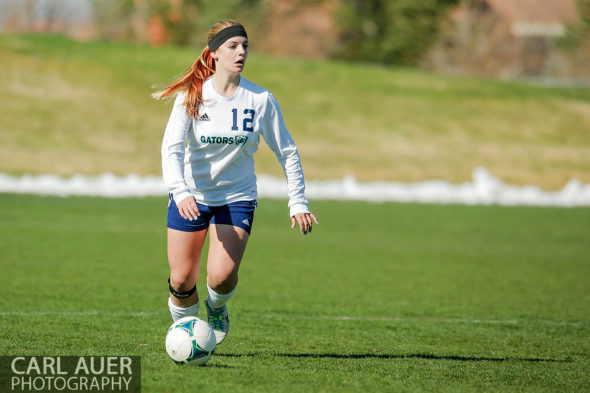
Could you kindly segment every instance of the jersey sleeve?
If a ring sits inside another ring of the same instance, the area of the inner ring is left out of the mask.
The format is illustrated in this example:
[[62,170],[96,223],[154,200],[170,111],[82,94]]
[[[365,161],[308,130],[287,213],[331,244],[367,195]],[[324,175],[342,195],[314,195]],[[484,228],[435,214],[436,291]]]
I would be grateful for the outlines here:
[[268,92],[268,98],[262,122],[262,134],[266,142],[270,148],[276,155],[282,167],[287,180],[289,199],[290,216],[301,213],[309,213],[309,203],[305,196],[305,186],[304,177],[299,154],[295,143],[287,129],[278,103],[272,93]]
[[176,97],[164,134],[161,151],[162,159],[162,169],[164,182],[167,186],[175,201],[178,205],[183,200],[191,195],[184,178],[184,167],[185,147],[188,131],[192,125],[192,121],[187,112],[184,103],[185,94],[179,93]]

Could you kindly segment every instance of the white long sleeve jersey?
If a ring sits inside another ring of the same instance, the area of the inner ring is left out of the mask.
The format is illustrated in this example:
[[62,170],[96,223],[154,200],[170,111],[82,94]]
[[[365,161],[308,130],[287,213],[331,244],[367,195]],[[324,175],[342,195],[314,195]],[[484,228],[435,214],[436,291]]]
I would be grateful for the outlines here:
[[285,125],[278,103],[272,93],[241,77],[238,88],[232,97],[221,96],[214,89],[210,78],[204,82],[202,91],[204,102],[199,108],[199,119],[191,119],[184,104],[186,93],[177,94],[165,132],[162,145],[162,158],[163,178],[177,204],[192,194],[198,203],[213,206],[218,206],[238,201],[257,199],[257,190],[253,156],[258,148],[261,134],[280,162],[287,179],[290,215],[309,212],[308,201],[304,196],[305,188],[303,173],[297,148]]

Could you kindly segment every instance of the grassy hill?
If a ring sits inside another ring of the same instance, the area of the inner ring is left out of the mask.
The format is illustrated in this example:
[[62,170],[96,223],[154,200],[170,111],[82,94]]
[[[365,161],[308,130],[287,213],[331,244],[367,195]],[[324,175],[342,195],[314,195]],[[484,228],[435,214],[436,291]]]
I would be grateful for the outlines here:
[[[315,179],[338,178],[351,174],[364,181],[377,180],[415,181],[435,178],[458,182],[469,180],[474,167],[484,165],[495,175],[513,184],[537,184],[546,189],[560,189],[572,176],[590,184],[590,89],[547,88],[473,78],[442,76],[416,70],[310,60],[270,58],[257,54],[254,42],[244,76],[274,92],[280,102],[287,124],[300,148],[307,177]],[[150,47],[130,44],[101,42],[79,43],[61,37],[0,35],[0,172],[19,174],[23,173],[94,174],[102,172],[160,174],[160,143],[171,105],[151,100],[152,85],[166,82],[189,66],[202,48]],[[280,166],[263,143],[257,162],[257,172],[280,175]]]

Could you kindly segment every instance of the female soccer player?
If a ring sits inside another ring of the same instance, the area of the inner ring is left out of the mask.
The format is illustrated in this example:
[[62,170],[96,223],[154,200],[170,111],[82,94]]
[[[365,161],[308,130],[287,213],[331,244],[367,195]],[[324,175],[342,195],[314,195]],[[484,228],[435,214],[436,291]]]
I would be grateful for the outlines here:
[[167,247],[170,270],[169,287],[171,293],[168,302],[173,321],[185,316],[198,316],[199,299],[196,289],[201,251],[208,232],[209,248],[207,263],[207,282],[208,296],[205,302],[209,322],[215,332],[217,344],[224,340],[229,329],[229,321],[226,303],[235,293],[238,280],[238,272],[252,226],[257,194],[253,155],[257,150],[261,135],[276,155],[286,175],[288,186],[291,228],[298,224],[301,234],[310,233],[317,219],[310,211],[304,194],[305,186],[298,150],[285,125],[278,103],[272,94],[241,76],[248,55],[248,38],[244,27],[235,20],[222,20],[213,26],[209,33],[207,46],[186,73],[163,90],[154,94],[157,99],[177,94],[165,132],[162,145],[163,178],[170,191],[167,221]]

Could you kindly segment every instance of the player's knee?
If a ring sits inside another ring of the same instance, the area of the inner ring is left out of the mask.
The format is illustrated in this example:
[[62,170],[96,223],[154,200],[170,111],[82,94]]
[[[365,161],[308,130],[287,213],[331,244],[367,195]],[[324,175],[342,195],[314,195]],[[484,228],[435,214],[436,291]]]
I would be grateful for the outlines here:
[[195,282],[188,276],[180,275],[175,275],[171,274],[169,281],[170,292],[178,297],[183,297],[177,294],[185,294],[192,291],[196,286]]
[[237,271],[218,271],[211,274],[210,272],[208,275],[207,281],[210,287],[217,291],[221,293],[226,293],[232,290],[237,284],[238,280],[238,276]]

